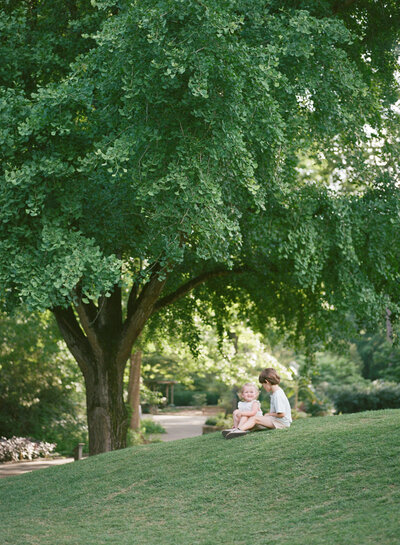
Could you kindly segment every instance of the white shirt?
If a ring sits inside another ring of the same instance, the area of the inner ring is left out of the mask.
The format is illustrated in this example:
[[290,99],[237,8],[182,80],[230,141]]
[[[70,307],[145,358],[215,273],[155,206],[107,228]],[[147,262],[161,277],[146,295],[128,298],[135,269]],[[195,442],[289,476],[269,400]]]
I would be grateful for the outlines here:
[[262,412],[260,407],[260,403],[257,399],[249,402],[238,401],[238,407],[239,411],[243,411],[248,412],[252,411],[254,402],[258,404],[258,406],[259,410],[257,411],[256,415],[262,416]]
[[270,409],[270,413],[283,413],[286,415],[282,418],[280,418],[281,421],[290,425],[292,421],[290,404],[286,395],[280,387],[276,391],[271,394],[270,402],[271,400]]

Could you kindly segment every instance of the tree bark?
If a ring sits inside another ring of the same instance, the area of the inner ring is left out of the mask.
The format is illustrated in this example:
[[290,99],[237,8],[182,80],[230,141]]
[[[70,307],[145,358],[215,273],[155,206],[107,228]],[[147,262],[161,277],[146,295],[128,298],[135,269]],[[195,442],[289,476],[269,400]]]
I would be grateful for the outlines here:
[[392,343],[393,341],[393,329],[391,321],[391,312],[389,308],[387,306],[386,311],[386,338],[387,342]]
[[96,361],[92,372],[85,378],[89,440],[89,454],[92,455],[126,447],[126,434],[128,427],[128,417],[123,398],[123,381],[124,367],[118,366],[110,354],[108,358]]
[[130,422],[130,429],[135,430],[139,430],[140,426],[140,382],[141,370],[142,352],[139,350],[132,354],[130,360],[131,362],[130,371],[128,393],[128,402],[132,409],[132,414]]
[[[71,307],[65,309],[57,307],[53,309],[59,328],[66,342],[69,349],[75,358],[83,374],[85,383],[89,440],[89,454],[92,455],[126,447],[126,434],[129,423],[123,397],[123,378],[125,366],[125,362],[118,361],[116,357],[119,333],[113,320],[111,328],[105,328],[104,324],[107,319],[107,307],[103,305],[103,321],[99,320],[97,325],[89,321],[87,309],[82,304],[76,314]],[[102,335],[98,334],[101,325]],[[82,325],[82,329],[79,323],[78,316]]]

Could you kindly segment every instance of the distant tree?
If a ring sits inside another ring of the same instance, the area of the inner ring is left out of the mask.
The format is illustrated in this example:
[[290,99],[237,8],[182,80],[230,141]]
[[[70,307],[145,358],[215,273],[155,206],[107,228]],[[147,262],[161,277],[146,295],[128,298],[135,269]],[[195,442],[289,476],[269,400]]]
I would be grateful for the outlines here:
[[[21,67],[20,55],[28,55],[28,85],[25,77],[6,78],[0,94],[0,124],[2,128],[0,284],[6,307],[12,308],[22,300],[32,308],[51,309],[85,379],[91,455],[124,446],[128,421],[123,400],[123,372],[133,346],[149,320],[161,319],[193,340],[192,314],[206,315],[205,308],[213,307],[218,326],[222,328],[227,310],[235,301],[260,329],[273,320],[311,343],[331,333],[334,323],[342,333],[347,324],[336,321],[348,304],[357,304],[360,314],[373,309],[371,319],[381,319],[383,290],[391,304],[391,292],[378,283],[393,269],[391,239],[398,220],[382,195],[372,194],[349,203],[312,184],[300,184],[296,167],[300,151],[310,157],[321,151],[327,160],[340,155],[342,161],[353,160],[356,148],[366,140],[364,127],[368,124],[381,131],[392,114],[389,106],[397,99],[396,69],[400,5],[396,2],[310,0],[298,1],[233,0],[116,2],[97,0],[104,26],[94,36],[96,46],[84,45],[79,36],[93,14],[88,4],[69,4],[82,9],[63,20],[61,33],[49,1],[32,4],[41,10],[40,28],[49,29],[50,50],[36,42],[32,49],[21,38],[28,16],[24,2],[22,23],[14,13],[4,21],[7,35],[14,36],[12,62]],[[391,253],[383,271],[376,267],[382,264],[381,240],[366,241],[372,229],[364,223],[370,206],[382,209],[386,221],[393,218],[382,244]],[[51,54],[75,28],[78,34],[76,44],[67,38],[65,62],[77,55],[68,74],[63,67],[50,67]],[[41,51],[51,75],[33,75]],[[368,274],[356,253],[359,239]],[[122,295],[129,284],[129,298],[124,302]]]
[[11,437],[15,435],[57,443],[57,450],[71,454],[75,444],[86,436],[85,417],[85,398],[83,381],[74,361],[61,338],[56,323],[50,313],[43,315],[36,313],[27,313],[22,310],[10,317],[0,313],[0,436]]
[[394,345],[386,339],[383,333],[376,330],[370,333],[366,333],[356,340],[355,342],[359,356],[362,362],[361,372],[363,377],[370,380],[374,380],[379,379],[391,381],[400,382],[400,348],[398,344]]

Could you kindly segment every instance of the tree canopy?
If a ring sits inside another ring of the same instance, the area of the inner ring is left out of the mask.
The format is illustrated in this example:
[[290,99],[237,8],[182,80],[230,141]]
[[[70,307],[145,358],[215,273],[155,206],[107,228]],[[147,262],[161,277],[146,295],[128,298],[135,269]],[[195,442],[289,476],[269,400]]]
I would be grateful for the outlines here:
[[[80,9],[65,20],[65,33],[50,32],[56,11],[42,12],[40,23],[53,47],[43,49],[38,36],[34,48],[28,47],[17,32],[9,66],[22,66],[20,57],[27,54],[30,85],[16,69],[16,83],[6,74],[0,97],[0,122],[2,129],[0,282],[5,306],[10,309],[23,300],[32,308],[52,309],[70,349],[81,367],[88,388],[108,393],[104,402],[94,395],[88,432],[103,420],[114,432],[124,418],[122,401],[116,411],[111,398],[121,399],[122,373],[132,346],[150,318],[159,316],[184,329],[194,311],[206,316],[201,307],[213,306],[215,319],[222,323],[227,306],[240,300],[243,312],[261,327],[273,319],[295,331],[295,336],[324,337],[326,331],[343,330],[343,317],[350,307],[376,319],[388,303],[394,311],[398,302],[394,234],[398,227],[398,188],[379,174],[384,166],[376,165],[367,192],[347,199],[298,176],[299,156],[322,157],[336,165],[357,164],[358,152],[369,139],[366,126],[387,137],[388,152],[396,142],[393,119],[399,114],[391,107],[398,98],[397,67],[400,7],[395,1],[376,4],[373,0],[346,2],[307,0],[281,3],[275,0],[167,0],[115,1],[96,1],[98,15],[87,3],[70,3]],[[118,447],[124,442],[107,431],[92,452]],[[9,36],[14,36],[12,28],[24,29],[17,10],[3,22]],[[52,61],[67,41],[62,63]],[[38,52],[48,55],[38,73]],[[130,287],[128,301],[120,302],[126,285]],[[36,8],[44,9],[50,2],[37,2]],[[112,376],[113,384],[97,387]],[[196,297],[183,297],[195,289]]]

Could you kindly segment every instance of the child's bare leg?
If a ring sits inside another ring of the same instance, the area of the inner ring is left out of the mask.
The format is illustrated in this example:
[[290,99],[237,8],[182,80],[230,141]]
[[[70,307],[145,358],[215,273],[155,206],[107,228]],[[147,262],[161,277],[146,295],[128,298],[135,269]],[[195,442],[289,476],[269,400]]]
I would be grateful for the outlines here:
[[243,429],[242,426],[244,426],[249,419],[250,418],[246,416],[242,416],[240,419],[240,420],[237,427],[239,429]]
[[233,410],[233,427],[236,428],[239,426],[240,418],[237,413],[239,412],[237,408],[234,412]]
[[264,415],[266,416],[256,416],[254,417],[255,421],[255,425],[258,424],[271,429],[275,429],[275,426],[272,417],[268,415]]
[[239,425],[239,429],[243,431],[246,431],[253,428],[255,425],[256,423],[254,415],[253,417],[243,417],[247,419],[242,423],[242,419]]

